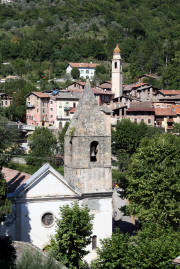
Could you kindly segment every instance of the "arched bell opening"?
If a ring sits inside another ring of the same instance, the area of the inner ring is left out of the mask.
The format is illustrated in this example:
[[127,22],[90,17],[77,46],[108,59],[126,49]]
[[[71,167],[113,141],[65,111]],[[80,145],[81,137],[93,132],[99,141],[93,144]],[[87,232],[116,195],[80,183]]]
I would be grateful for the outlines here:
[[91,141],[90,148],[90,161],[92,162],[96,162],[97,160],[98,146],[99,143],[97,141],[93,141],[92,143]]

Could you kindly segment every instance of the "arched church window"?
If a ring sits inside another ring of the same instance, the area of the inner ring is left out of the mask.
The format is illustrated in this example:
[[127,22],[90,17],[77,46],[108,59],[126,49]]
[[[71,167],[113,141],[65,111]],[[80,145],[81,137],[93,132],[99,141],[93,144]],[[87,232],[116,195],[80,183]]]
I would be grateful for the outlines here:
[[91,141],[90,148],[90,161],[92,162],[96,162],[97,160],[98,146],[98,142],[97,141],[93,141],[92,143]]
[[47,227],[52,225],[54,221],[54,217],[52,213],[49,212],[45,213],[42,217],[42,223],[45,224],[43,225]]
[[93,236],[92,237],[92,250],[96,249],[97,247],[97,236],[95,235]]
[[117,67],[117,62],[115,62],[115,70]]

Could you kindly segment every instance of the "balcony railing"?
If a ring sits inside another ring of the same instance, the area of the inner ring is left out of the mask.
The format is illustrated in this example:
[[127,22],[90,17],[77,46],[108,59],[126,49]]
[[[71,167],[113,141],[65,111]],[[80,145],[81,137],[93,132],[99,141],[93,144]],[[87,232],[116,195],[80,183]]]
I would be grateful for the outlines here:
[[72,107],[66,106],[64,107],[64,111],[69,111],[71,108]]
[[34,108],[35,106],[32,104],[26,104],[26,107],[30,109]]

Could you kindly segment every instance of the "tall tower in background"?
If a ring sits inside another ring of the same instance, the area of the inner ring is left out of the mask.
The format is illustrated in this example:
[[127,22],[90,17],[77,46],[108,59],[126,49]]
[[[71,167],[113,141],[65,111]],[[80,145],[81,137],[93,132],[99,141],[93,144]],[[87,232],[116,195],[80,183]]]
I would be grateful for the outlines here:
[[113,52],[112,67],[112,92],[113,92],[115,96],[113,97],[118,97],[122,96],[123,92],[122,87],[122,61],[120,53],[120,50],[117,44],[116,47]]

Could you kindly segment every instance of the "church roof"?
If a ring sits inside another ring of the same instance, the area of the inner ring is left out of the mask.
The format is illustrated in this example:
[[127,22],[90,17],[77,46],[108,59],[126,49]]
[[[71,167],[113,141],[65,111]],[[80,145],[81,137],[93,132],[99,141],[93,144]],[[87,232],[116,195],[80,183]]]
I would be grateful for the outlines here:
[[41,179],[43,175],[45,175],[49,172],[50,172],[56,176],[61,182],[74,192],[77,196],[81,196],[81,194],[80,190],[76,187],[75,187],[68,182],[66,180],[63,176],[48,163],[45,163],[42,167],[38,169],[35,173],[20,184],[16,189],[12,190],[12,192],[8,193],[8,197],[13,197],[17,196],[21,193],[23,193],[27,190],[32,186],[33,186],[35,182],[37,182]]
[[100,109],[98,105],[92,90],[91,87],[89,80],[87,80],[86,83],[82,96],[79,102],[75,113],[71,121],[68,129],[66,133],[66,135],[68,135],[72,136],[72,132],[74,136],[104,136],[108,133],[106,123],[106,119],[104,114]]

